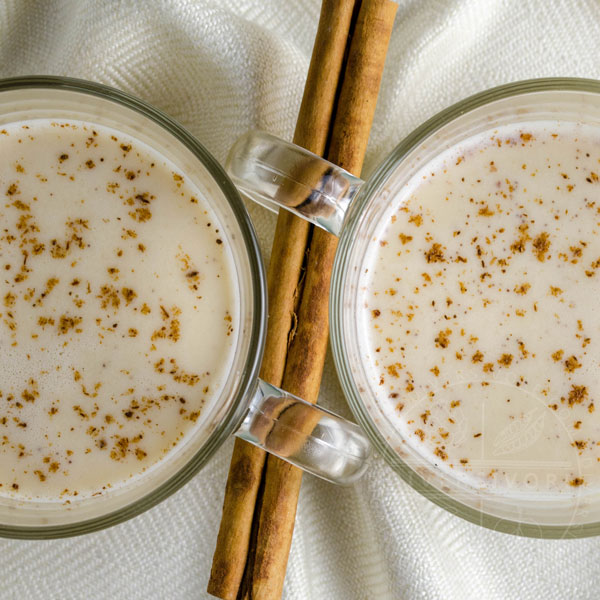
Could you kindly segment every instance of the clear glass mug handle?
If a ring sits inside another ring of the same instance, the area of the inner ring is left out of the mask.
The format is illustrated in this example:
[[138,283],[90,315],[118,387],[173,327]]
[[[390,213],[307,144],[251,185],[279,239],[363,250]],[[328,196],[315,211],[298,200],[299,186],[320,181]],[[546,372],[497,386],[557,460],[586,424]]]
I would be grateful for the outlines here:
[[[253,131],[238,139],[230,151],[225,167],[235,185],[244,196],[272,210],[282,207],[337,235],[341,232],[346,210],[364,182],[339,167],[306,150],[263,132]],[[363,474],[370,451],[370,444],[358,426],[334,414],[259,380],[248,414],[236,435],[305,470],[335,483],[350,484]]]
[[331,412],[303,400],[259,379],[258,384],[251,400],[248,413],[236,435],[297,466],[308,472],[334,483],[345,485],[350,484],[359,479],[366,469],[371,449],[369,442],[358,426]]
[[232,147],[226,162],[226,171],[242,195],[274,211],[282,207],[338,236],[341,231],[346,211],[364,182],[343,169],[304,149],[262,131],[251,131],[238,139]]

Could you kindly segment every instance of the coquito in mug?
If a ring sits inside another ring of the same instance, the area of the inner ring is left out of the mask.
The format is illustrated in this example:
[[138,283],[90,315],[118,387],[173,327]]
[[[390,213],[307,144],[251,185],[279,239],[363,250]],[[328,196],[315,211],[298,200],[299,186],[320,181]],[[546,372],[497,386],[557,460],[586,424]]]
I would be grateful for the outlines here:
[[478,94],[438,114],[406,138],[365,183],[322,159],[262,134],[250,134],[234,145],[227,168],[235,184],[248,196],[268,206],[278,203],[340,236],[332,282],[331,321],[333,350],[338,374],[353,411],[382,455],[414,488],[450,511],[489,528],[536,537],[574,537],[598,534],[600,527],[600,305],[600,83],[586,80],[552,79],[515,83]]
[[130,518],[171,494],[193,476],[232,432],[328,480],[349,484],[362,474],[369,445],[356,426],[256,379],[264,343],[266,316],[265,277],[255,235],[239,195],[219,165],[194,138],[167,116],[126,94],[100,85],[71,79],[43,77],[0,81],[0,270],[0,344],[2,355],[0,382],[0,535],[20,537],[53,537],[85,533]]

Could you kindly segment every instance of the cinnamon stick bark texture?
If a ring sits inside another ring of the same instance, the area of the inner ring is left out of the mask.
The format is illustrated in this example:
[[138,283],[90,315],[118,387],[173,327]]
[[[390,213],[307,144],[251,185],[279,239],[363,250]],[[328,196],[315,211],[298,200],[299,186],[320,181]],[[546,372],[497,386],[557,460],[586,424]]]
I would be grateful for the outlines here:
[[[328,157],[333,162],[356,174],[360,174],[366,149],[397,5],[389,0],[362,0],[354,30],[336,113]],[[302,475],[302,471],[272,455],[267,460],[254,553],[249,559],[242,590],[242,597],[249,600],[275,600],[281,597],[291,542]],[[328,303],[331,271],[338,239],[320,229],[315,229],[310,245],[305,282],[299,309],[297,331],[289,347],[282,388],[311,402],[316,402],[320,385],[328,339]]]
[[[247,560],[252,523],[265,460],[265,451],[237,438],[234,448],[225,492],[223,512],[207,592],[224,600],[237,598]],[[354,0],[323,0],[319,24],[294,138],[294,142],[319,155],[323,155],[330,134],[332,117],[354,8]],[[261,370],[261,378],[273,384],[281,386],[290,334],[296,322],[295,308],[298,298],[303,264],[310,228],[306,222],[285,211],[280,211],[277,223],[268,274],[269,318],[265,350]]]

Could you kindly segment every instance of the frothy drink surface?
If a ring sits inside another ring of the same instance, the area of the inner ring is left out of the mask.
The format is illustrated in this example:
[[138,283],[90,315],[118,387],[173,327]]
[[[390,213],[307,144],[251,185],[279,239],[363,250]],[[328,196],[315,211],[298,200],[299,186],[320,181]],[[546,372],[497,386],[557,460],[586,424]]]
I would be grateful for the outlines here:
[[0,383],[0,495],[65,500],[97,494],[118,486],[152,467],[202,422],[203,411],[223,386],[232,358],[239,316],[233,265],[227,240],[207,203],[187,178],[160,154],[131,137],[104,127],[75,121],[30,120],[0,128],[0,272],[0,345],[2,356]]
[[600,129],[576,123],[531,122],[488,131],[448,150],[419,172],[397,196],[371,244],[361,275],[359,329],[365,339],[363,358],[378,405],[406,443],[442,470],[472,487],[500,493],[574,495],[600,486],[600,429],[598,387],[600,360],[600,308],[597,301],[600,272]]

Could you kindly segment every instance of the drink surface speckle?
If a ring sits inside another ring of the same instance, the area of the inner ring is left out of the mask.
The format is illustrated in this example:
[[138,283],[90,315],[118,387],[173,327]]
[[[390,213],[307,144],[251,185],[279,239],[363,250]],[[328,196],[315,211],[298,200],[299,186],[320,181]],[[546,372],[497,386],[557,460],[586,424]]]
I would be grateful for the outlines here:
[[201,423],[204,408],[220,393],[232,358],[239,320],[233,265],[227,240],[208,204],[183,174],[157,152],[129,136],[94,124],[72,121],[31,120],[0,127],[0,347],[2,355],[0,382],[0,495],[63,501],[107,492],[154,466]]
[[597,373],[600,366],[600,307],[597,302],[600,278],[600,129],[576,123],[531,122],[484,132],[445,152],[414,176],[394,201],[374,237],[364,263],[359,288],[359,335],[364,335],[363,360],[378,407],[406,443],[443,472],[473,488],[502,493],[571,495],[600,486],[600,423]]

